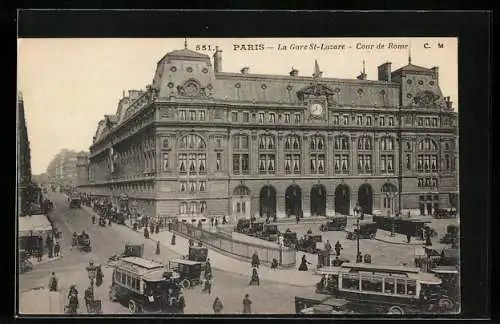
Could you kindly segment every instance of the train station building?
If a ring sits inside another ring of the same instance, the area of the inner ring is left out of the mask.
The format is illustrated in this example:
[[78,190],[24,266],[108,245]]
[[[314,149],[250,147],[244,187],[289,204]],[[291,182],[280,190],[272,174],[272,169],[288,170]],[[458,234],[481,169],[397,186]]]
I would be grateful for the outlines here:
[[131,90],[119,100],[116,114],[105,116],[98,124],[87,162],[79,164],[81,178],[79,191],[112,198],[115,203],[152,217],[172,217],[188,221],[226,215],[233,221],[242,218],[273,216],[280,218],[292,217],[300,211],[307,217],[317,215],[352,214],[357,202],[365,213],[393,213],[401,208],[406,213],[429,215],[439,208],[450,208],[458,189],[457,115],[448,97],[440,91],[438,67],[423,67],[410,63],[393,71],[389,61],[378,66],[378,80],[368,80],[364,70],[352,79],[323,78],[319,62],[311,62],[312,76],[305,76],[293,68],[288,75],[252,74],[248,67],[242,67],[240,73],[223,72],[222,50],[217,49],[212,57],[185,48],[170,52],[158,61],[152,83],[144,90]]

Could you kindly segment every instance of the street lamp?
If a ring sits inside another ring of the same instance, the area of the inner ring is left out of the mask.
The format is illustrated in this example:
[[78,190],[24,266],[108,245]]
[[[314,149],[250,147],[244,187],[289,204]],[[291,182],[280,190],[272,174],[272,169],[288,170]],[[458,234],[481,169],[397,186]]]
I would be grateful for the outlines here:
[[90,284],[93,290],[94,281],[96,277],[97,271],[97,267],[95,266],[93,261],[89,261],[89,266],[86,267],[87,273],[88,271],[88,276],[90,280]]
[[360,217],[362,210],[362,209],[358,202],[357,202],[355,208],[354,206],[355,217],[356,215],[357,234],[357,246],[356,263],[362,262],[359,260],[360,248],[359,242],[360,230]]
[[393,192],[391,191],[386,192],[387,202],[389,205],[389,215],[391,219],[391,231],[390,236],[393,237],[395,236],[395,224],[394,219],[393,202],[394,204],[393,197]]

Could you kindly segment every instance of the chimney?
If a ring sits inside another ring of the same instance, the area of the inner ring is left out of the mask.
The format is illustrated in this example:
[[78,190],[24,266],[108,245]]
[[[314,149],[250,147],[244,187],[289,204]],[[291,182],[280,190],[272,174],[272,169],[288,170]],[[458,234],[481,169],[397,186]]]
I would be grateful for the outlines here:
[[290,74],[290,76],[296,77],[298,76],[298,72],[299,72],[297,69],[293,68],[292,69],[289,74]]
[[222,50],[220,50],[218,46],[216,46],[216,50],[213,56],[214,60],[214,70],[216,73],[221,72],[222,72]]
[[380,81],[384,81],[391,82],[391,67],[392,63],[388,62],[387,62],[379,66],[378,67],[378,80]]
[[439,67],[432,67],[431,70],[433,74],[434,79],[438,79],[439,75]]
[[241,72],[241,73],[245,75],[246,74],[248,74],[249,68],[250,67],[244,67],[240,70]]
[[451,111],[452,107],[453,109],[452,104],[454,102],[450,101],[450,96],[446,96],[448,97],[445,97],[445,102],[447,109],[450,109]]

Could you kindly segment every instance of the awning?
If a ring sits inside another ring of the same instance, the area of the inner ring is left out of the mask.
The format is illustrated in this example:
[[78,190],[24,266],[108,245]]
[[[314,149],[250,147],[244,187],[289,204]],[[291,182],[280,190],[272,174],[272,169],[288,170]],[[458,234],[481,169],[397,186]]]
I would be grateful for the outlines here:
[[39,236],[37,235],[42,235],[52,230],[52,226],[48,219],[46,215],[42,214],[35,215],[20,217],[18,218],[19,222],[18,233],[19,233],[19,237],[26,236],[34,235]]

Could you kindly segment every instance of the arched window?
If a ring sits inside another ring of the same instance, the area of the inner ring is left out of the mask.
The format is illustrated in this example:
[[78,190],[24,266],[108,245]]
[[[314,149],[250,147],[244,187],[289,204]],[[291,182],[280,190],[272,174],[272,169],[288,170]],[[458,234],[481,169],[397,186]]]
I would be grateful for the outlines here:
[[274,135],[268,134],[264,134],[259,136],[259,174],[274,174],[276,171],[275,163],[276,165],[276,144]]
[[301,173],[301,142],[299,136],[292,135],[285,138],[285,173]]
[[250,195],[250,191],[249,190],[246,186],[240,185],[234,189],[233,194],[235,196],[245,196]]
[[334,138],[334,169],[335,173],[348,174],[350,169],[350,165],[349,161],[350,159],[349,142],[349,138],[344,135],[339,135]]
[[[417,172],[421,172],[428,173],[436,172],[439,170],[438,157],[438,147],[437,142],[430,138],[426,138],[419,141],[417,147],[418,147],[417,160]],[[444,163],[446,168],[446,157]]]
[[198,135],[191,134],[183,137],[179,140],[178,155],[178,166],[180,173],[187,173],[188,175],[192,175],[205,174],[207,170],[206,169],[206,145],[204,140]]
[[322,174],[326,172],[325,167],[326,169],[325,152],[325,140],[323,136],[315,135],[310,138],[310,173],[317,173]]

